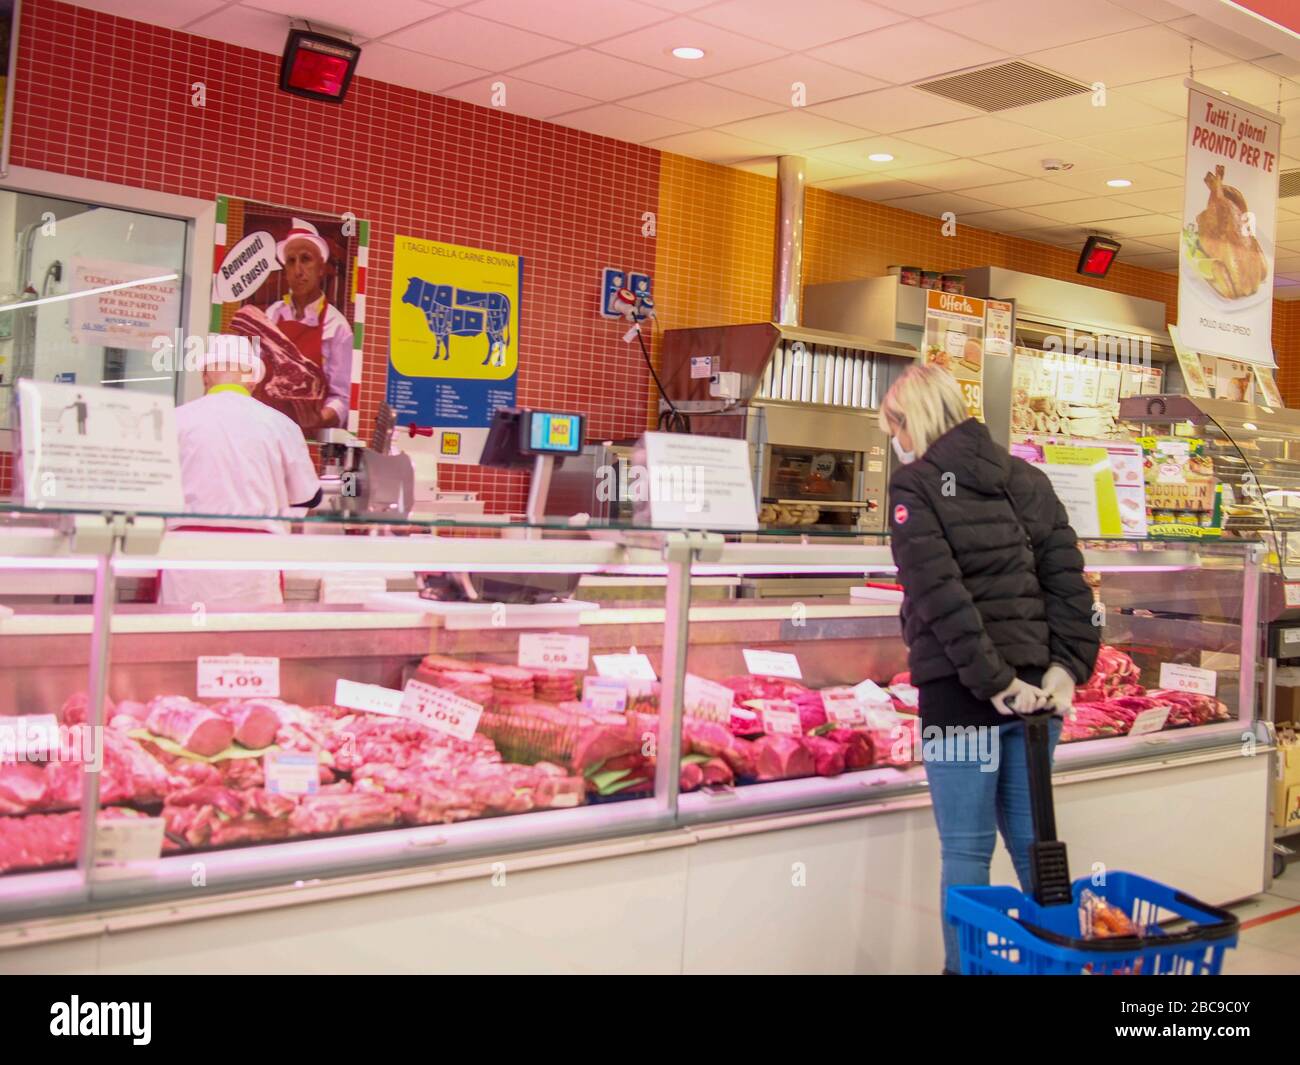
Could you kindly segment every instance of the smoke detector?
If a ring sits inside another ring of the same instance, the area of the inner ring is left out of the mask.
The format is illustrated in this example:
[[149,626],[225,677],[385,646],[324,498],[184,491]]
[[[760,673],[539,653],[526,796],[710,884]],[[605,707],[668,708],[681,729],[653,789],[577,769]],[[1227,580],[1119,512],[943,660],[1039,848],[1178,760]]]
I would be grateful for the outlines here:
[[1041,166],[1045,171],[1052,172],[1066,171],[1073,168],[1074,164],[1070,162],[1053,158],[1048,158],[1041,161]]

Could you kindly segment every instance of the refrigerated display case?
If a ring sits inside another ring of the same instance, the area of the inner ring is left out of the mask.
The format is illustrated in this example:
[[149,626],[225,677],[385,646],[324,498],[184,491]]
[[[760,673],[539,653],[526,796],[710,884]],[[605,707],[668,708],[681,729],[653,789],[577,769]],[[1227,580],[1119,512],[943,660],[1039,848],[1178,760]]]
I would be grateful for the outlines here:
[[[82,766],[46,758],[1,766],[0,969],[283,964],[290,934],[319,966],[427,968],[435,934],[440,966],[510,968],[629,964],[708,971],[724,956],[751,967],[907,968],[937,950],[937,855],[911,702],[896,606],[840,596],[740,598],[744,581],[835,577],[854,583],[893,572],[886,538],[830,534],[803,538],[637,529],[506,528],[485,524],[307,523],[318,535],[167,534],[155,518],[6,512],[0,556],[4,682],[0,715],[56,714],[60,725],[102,726],[104,766],[77,794],[53,785]],[[1251,544],[1111,542],[1085,544],[1108,655],[1057,767],[1063,825],[1078,811],[1078,853],[1188,885],[1200,896],[1224,902],[1258,891],[1265,872],[1229,859],[1264,845],[1268,759],[1241,758],[1244,743],[1268,750],[1255,735],[1253,634],[1259,563]],[[114,585],[170,567],[410,574],[365,601],[223,612],[116,603]],[[578,574],[576,603],[468,604],[420,599],[415,573]],[[48,575],[71,569],[93,582],[57,604],[38,594]],[[794,905],[779,934],[758,945],[742,916]],[[826,905],[852,910],[857,942],[827,944]],[[1178,588],[1182,610],[1142,607],[1144,583]],[[817,893],[786,895],[812,862]],[[360,921],[373,942],[333,934]],[[1223,861],[1193,858],[1216,846]],[[1187,816],[1189,795],[1206,811]]]

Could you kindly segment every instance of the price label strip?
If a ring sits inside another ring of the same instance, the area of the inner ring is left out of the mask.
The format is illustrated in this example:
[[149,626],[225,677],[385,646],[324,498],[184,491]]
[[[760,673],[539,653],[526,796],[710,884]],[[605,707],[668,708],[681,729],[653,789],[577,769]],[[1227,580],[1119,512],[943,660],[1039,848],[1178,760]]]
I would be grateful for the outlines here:
[[748,672],[760,676],[779,677],[798,680],[803,678],[798,660],[795,654],[751,649],[742,649]]
[[519,636],[517,664],[521,667],[586,671],[589,661],[589,637],[559,633],[524,633]]
[[387,688],[377,685],[368,684],[339,679],[336,683],[334,703],[338,706],[375,713],[397,716],[402,715],[403,691]]
[[164,831],[164,822],[162,818],[102,817],[97,820],[95,836],[95,864],[108,866],[157,861],[161,854]]
[[1163,729],[1170,712],[1170,707],[1164,706],[1141,711],[1135,718],[1128,734],[1133,735],[1139,735],[1157,732]]
[[653,681],[658,678],[647,656],[641,653],[632,652],[624,654],[592,655],[592,662],[600,676],[630,680],[644,680]]
[[626,710],[628,699],[628,685],[625,679],[589,676],[584,678],[582,699],[584,706],[595,712],[604,713],[622,713]]
[[434,729],[464,740],[470,739],[474,734],[483,711],[482,705],[443,689],[412,679],[403,692],[402,715]]
[[317,794],[319,788],[319,756],[317,752],[283,752],[268,752],[264,757],[264,773],[267,791],[275,794],[292,795]]
[[247,696],[280,697],[280,660],[276,657],[250,657],[234,655],[230,656],[202,656],[198,658],[196,689],[198,698],[224,698]]

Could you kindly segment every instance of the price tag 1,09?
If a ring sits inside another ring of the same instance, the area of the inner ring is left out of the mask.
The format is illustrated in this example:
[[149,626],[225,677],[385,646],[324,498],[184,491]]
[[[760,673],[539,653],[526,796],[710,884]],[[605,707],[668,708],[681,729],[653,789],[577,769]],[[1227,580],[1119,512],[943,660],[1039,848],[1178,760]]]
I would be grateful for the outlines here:
[[246,696],[278,697],[280,693],[280,660],[276,657],[249,657],[235,655],[231,656],[200,656],[197,661],[196,693],[199,698],[224,698]]
[[419,681],[411,680],[404,690],[402,706],[403,715],[435,729],[467,741],[474,735],[483,710],[481,705],[445,690]]
[[523,633],[519,638],[517,663],[520,667],[583,671],[588,668],[589,656],[589,637],[560,633]]

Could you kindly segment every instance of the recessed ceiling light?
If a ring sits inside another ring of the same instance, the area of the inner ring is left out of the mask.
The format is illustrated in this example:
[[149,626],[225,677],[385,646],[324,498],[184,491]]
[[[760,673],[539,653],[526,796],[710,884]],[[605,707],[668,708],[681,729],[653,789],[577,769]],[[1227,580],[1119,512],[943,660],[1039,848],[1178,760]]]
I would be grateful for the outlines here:
[[868,159],[874,162],[886,162],[893,161],[895,157],[891,154],[886,152],[878,152],[869,154]]
[[672,55],[677,58],[687,60],[697,60],[703,58],[705,54],[704,50],[697,47],[687,46],[680,46],[672,49]]
[[1107,181],[1106,183],[1109,187],[1116,188],[1121,188],[1130,187],[1132,183],[1131,179],[1121,178],[1115,178]]

